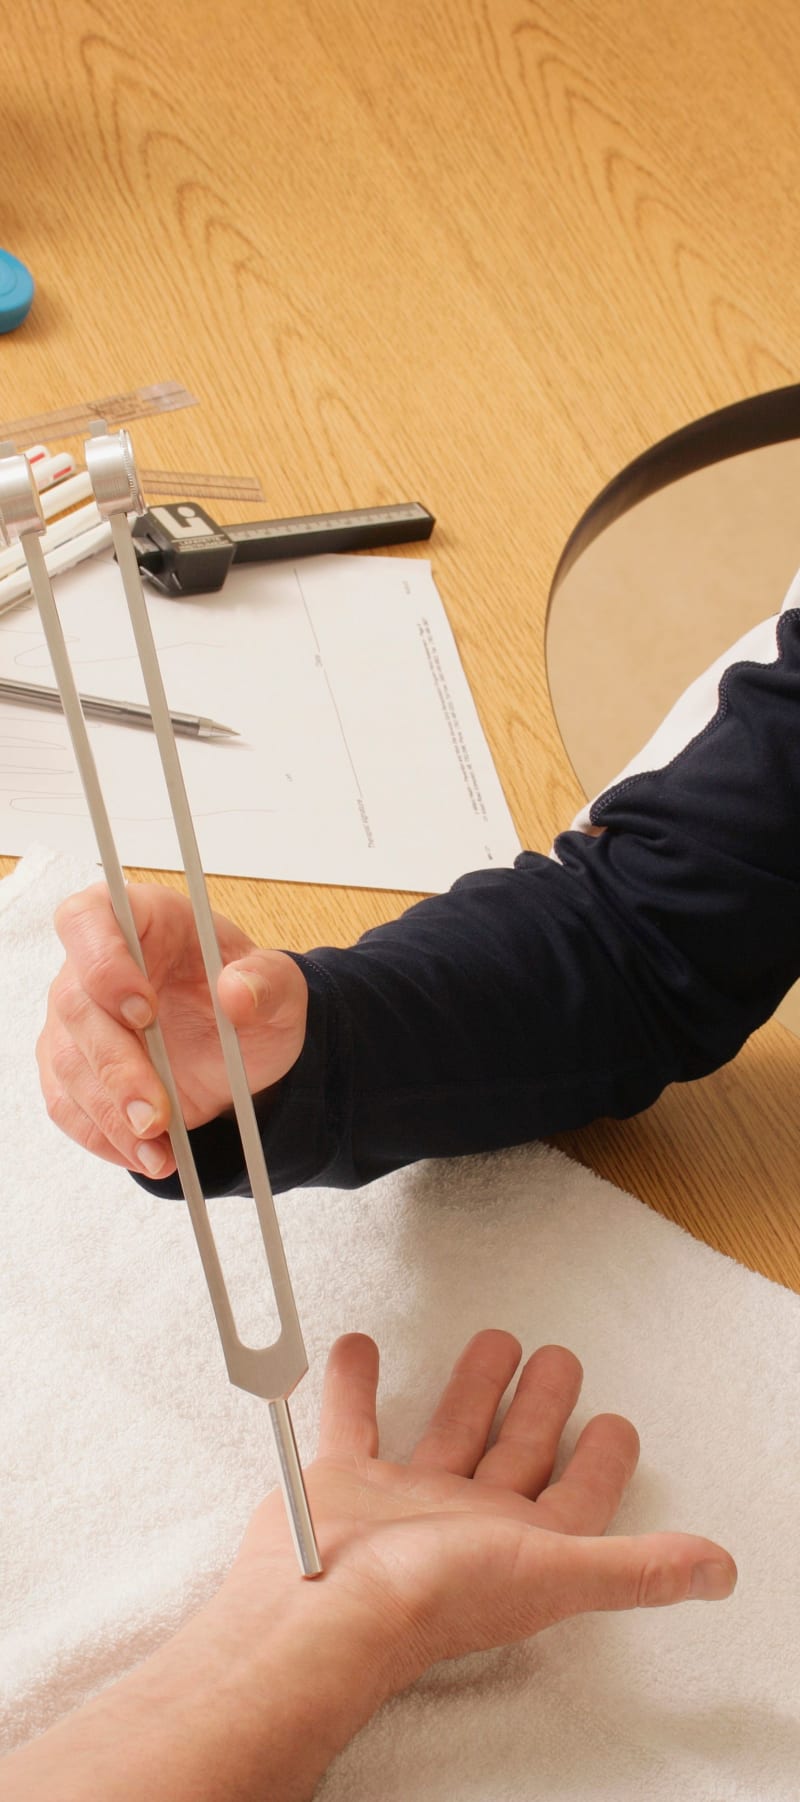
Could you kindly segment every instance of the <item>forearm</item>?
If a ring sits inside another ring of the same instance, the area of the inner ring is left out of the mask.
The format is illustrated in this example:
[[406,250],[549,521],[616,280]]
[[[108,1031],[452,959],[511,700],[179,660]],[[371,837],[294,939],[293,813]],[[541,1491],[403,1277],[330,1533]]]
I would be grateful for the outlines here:
[[[800,971],[800,612],[793,607],[734,652],[682,699],[636,770],[598,796],[582,824],[556,841],[557,861],[526,852],[512,870],[476,872],[345,950],[326,948],[301,959],[311,994],[307,1041],[300,1061],[275,1094],[257,1101],[268,1162],[276,1189],[304,1184],[356,1185],[418,1158],[488,1150],[580,1126],[601,1115],[624,1116],[650,1105],[668,1083],[700,1077],[728,1060],[771,1012]],[[245,1190],[246,1181],[235,1127],[219,1120],[193,1136],[211,1191]]]
[[116,1802],[238,1802],[307,1802],[329,1763],[389,1694],[381,1658],[360,1649],[349,1652],[339,1633],[309,1629],[300,1639],[295,1631],[265,1632],[261,1646],[248,1621],[241,1624],[212,1603],[154,1656],[41,1737],[0,1764],[0,1802]]
[[689,689],[636,763],[599,797],[580,825],[556,841],[557,861],[525,853],[512,871],[480,872],[364,938],[353,950],[315,954],[339,996],[342,1069],[328,1078],[340,1146],[322,1181],[364,1181],[413,1158],[491,1149],[582,1125],[600,1115],[623,1116],[647,1107],[668,1083],[696,1079],[727,1061],[770,1014],[800,971],[800,578],[779,617],[763,622]]
[[[622,931],[610,947],[573,894],[575,884],[551,859],[528,854],[514,870],[476,873],[345,950],[325,948],[300,958],[310,989],[309,1023],[304,1054],[275,1093],[255,1099],[272,1184],[277,1191],[305,1184],[353,1187],[416,1159],[494,1149],[585,1123],[603,1113],[630,1113],[647,1105],[682,1071],[668,1029],[659,1030],[637,990]],[[192,1133],[192,1142],[206,1193],[247,1193],[248,1183],[235,1121],[224,1115]],[[162,1184],[143,1183],[156,1194],[178,1195],[177,1177]]]

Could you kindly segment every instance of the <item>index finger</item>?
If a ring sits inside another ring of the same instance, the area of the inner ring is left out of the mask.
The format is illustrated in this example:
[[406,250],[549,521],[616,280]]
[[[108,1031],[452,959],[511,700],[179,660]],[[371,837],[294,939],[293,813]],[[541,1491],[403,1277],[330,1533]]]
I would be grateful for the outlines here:
[[[157,999],[154,987],[129,950],[113,909],[107,884],[99,882],[67,898],[55,911],[54,925],[79,984],[98,1006],[127,1025],[141,1030],[156,1017]],[[138,917],[142,911],[140,899],[134,896],[135,889],[144,885],[132,885],[129,893],[137,931],[140,937],[145,922]]]

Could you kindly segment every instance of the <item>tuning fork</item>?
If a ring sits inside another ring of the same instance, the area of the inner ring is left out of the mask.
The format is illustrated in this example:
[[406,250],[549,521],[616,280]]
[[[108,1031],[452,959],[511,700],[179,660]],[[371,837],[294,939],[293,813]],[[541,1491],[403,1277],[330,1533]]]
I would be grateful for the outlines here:
[[[311,1579],[322,1571],[287,1399],[309,1367],[252,1099],[237,1034],[218,1003],[217,981],[223,966],[198,845],[131,533],[129,517],[145,511],[131,439],[125,430],[109,433],[104,421],[96,421],[84,448],[97,510],[110,527],[173,816],[243,1152],[267,1260],[279,1325],[278,1337],[268,1347],[248,1347],[239,1338],[174,1077],[158,1019],[144,1031],[145,1043],[170,1101],[169,1137],[208,1287],[231,1383],[266,1400],[277,1452],[280,1478],[289,1524],[302,1575]],[[0,446],[0,543],[19,545],[25,557],[115,916],[128,948],[143,974],[147,971],[50,580],[39,538],[46,530],[40,499],[28,460],[7,443]]]

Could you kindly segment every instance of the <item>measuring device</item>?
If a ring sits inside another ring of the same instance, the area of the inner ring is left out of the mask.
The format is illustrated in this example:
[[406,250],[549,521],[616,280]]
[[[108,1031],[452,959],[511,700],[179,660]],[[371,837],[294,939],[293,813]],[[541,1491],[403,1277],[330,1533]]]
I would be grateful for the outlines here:
[[369,508],[220,526],[196,501],[152,507],[133,526],[134,547],[140,568],[161,591],[172,596],[215,592],[221,589],[232,566],[395,545],[430,538],[436,518],[419,502],[379,505]]
[[[288,1519],[302,1575],[319,1576],[321,1567],[287,1400],[307,1369],[305,1350],[255,1113],[237,1034],[217,1002],[217,983],[223,965],[128,519],[129,513],[140,513],[144,505],[130,437],[124,430],[110,435],[101,420],[86,443],[86,459],[97,508],[110,527],[181,852],[237,1124],[269,1269],[280,1329],[272,1346],[249,1348],[239,1338],[178,1093],[158,1021],[144,1030],[148,1051],[170,1099],[170,1140],[206,1278],[231,1382],[268,1401]],[[116,917],[129,951],[145,975],[146,967],[66,645],[41,544],[46,525],[29,461],[6,443],[0,446],[0,541],[19,543],[26,561]]]
[[177,381],[166,381],[93,401],[81,401],[68,407],[0,423],[0,440],[13,442],[19,450],[36,443],[79,434],[90,429],[94,421],[101,420],[121,425],[151,415],[197,405],[198,401]]
[[266,499],[260,481],[255,477],[198,472],[174,471],[147,468],[140,470],[141,487],[146,494],[164,494],[175,497],[193,497],[199,495],[217,499],[244,501],[258,504]]

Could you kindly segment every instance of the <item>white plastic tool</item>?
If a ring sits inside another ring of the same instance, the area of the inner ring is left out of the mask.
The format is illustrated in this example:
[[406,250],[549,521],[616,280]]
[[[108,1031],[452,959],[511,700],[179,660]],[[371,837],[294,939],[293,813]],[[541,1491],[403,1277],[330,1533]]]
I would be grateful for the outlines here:
[[[158,1022],[146,1030],[147,1047],[171,1103],[170,1140],[202,1261],[231,1382],[268,1400],[288,1518],[301,1570],[305,1577],[320,1575],[321,1567],[287,1400],[308,1366],[249,1086],[236,1032],[217,1004],[217,981],[222,965],[206,885],[127,517],[144,509],[130,436],[123,430],[110,435],[99,421],[86,444],[86,460],[100,517],[109,522],[141,666],[180,847],[243,1150],[267,1258],[280,1327],[276,1341],[266,1348],[247,1347],[239,1338],[175,1084]],[[41,545],[46,523],[28,460],[8,445],[0,445],[0,541],[22,545],[116,917],[130,950],[143,972],[146,968]]]

